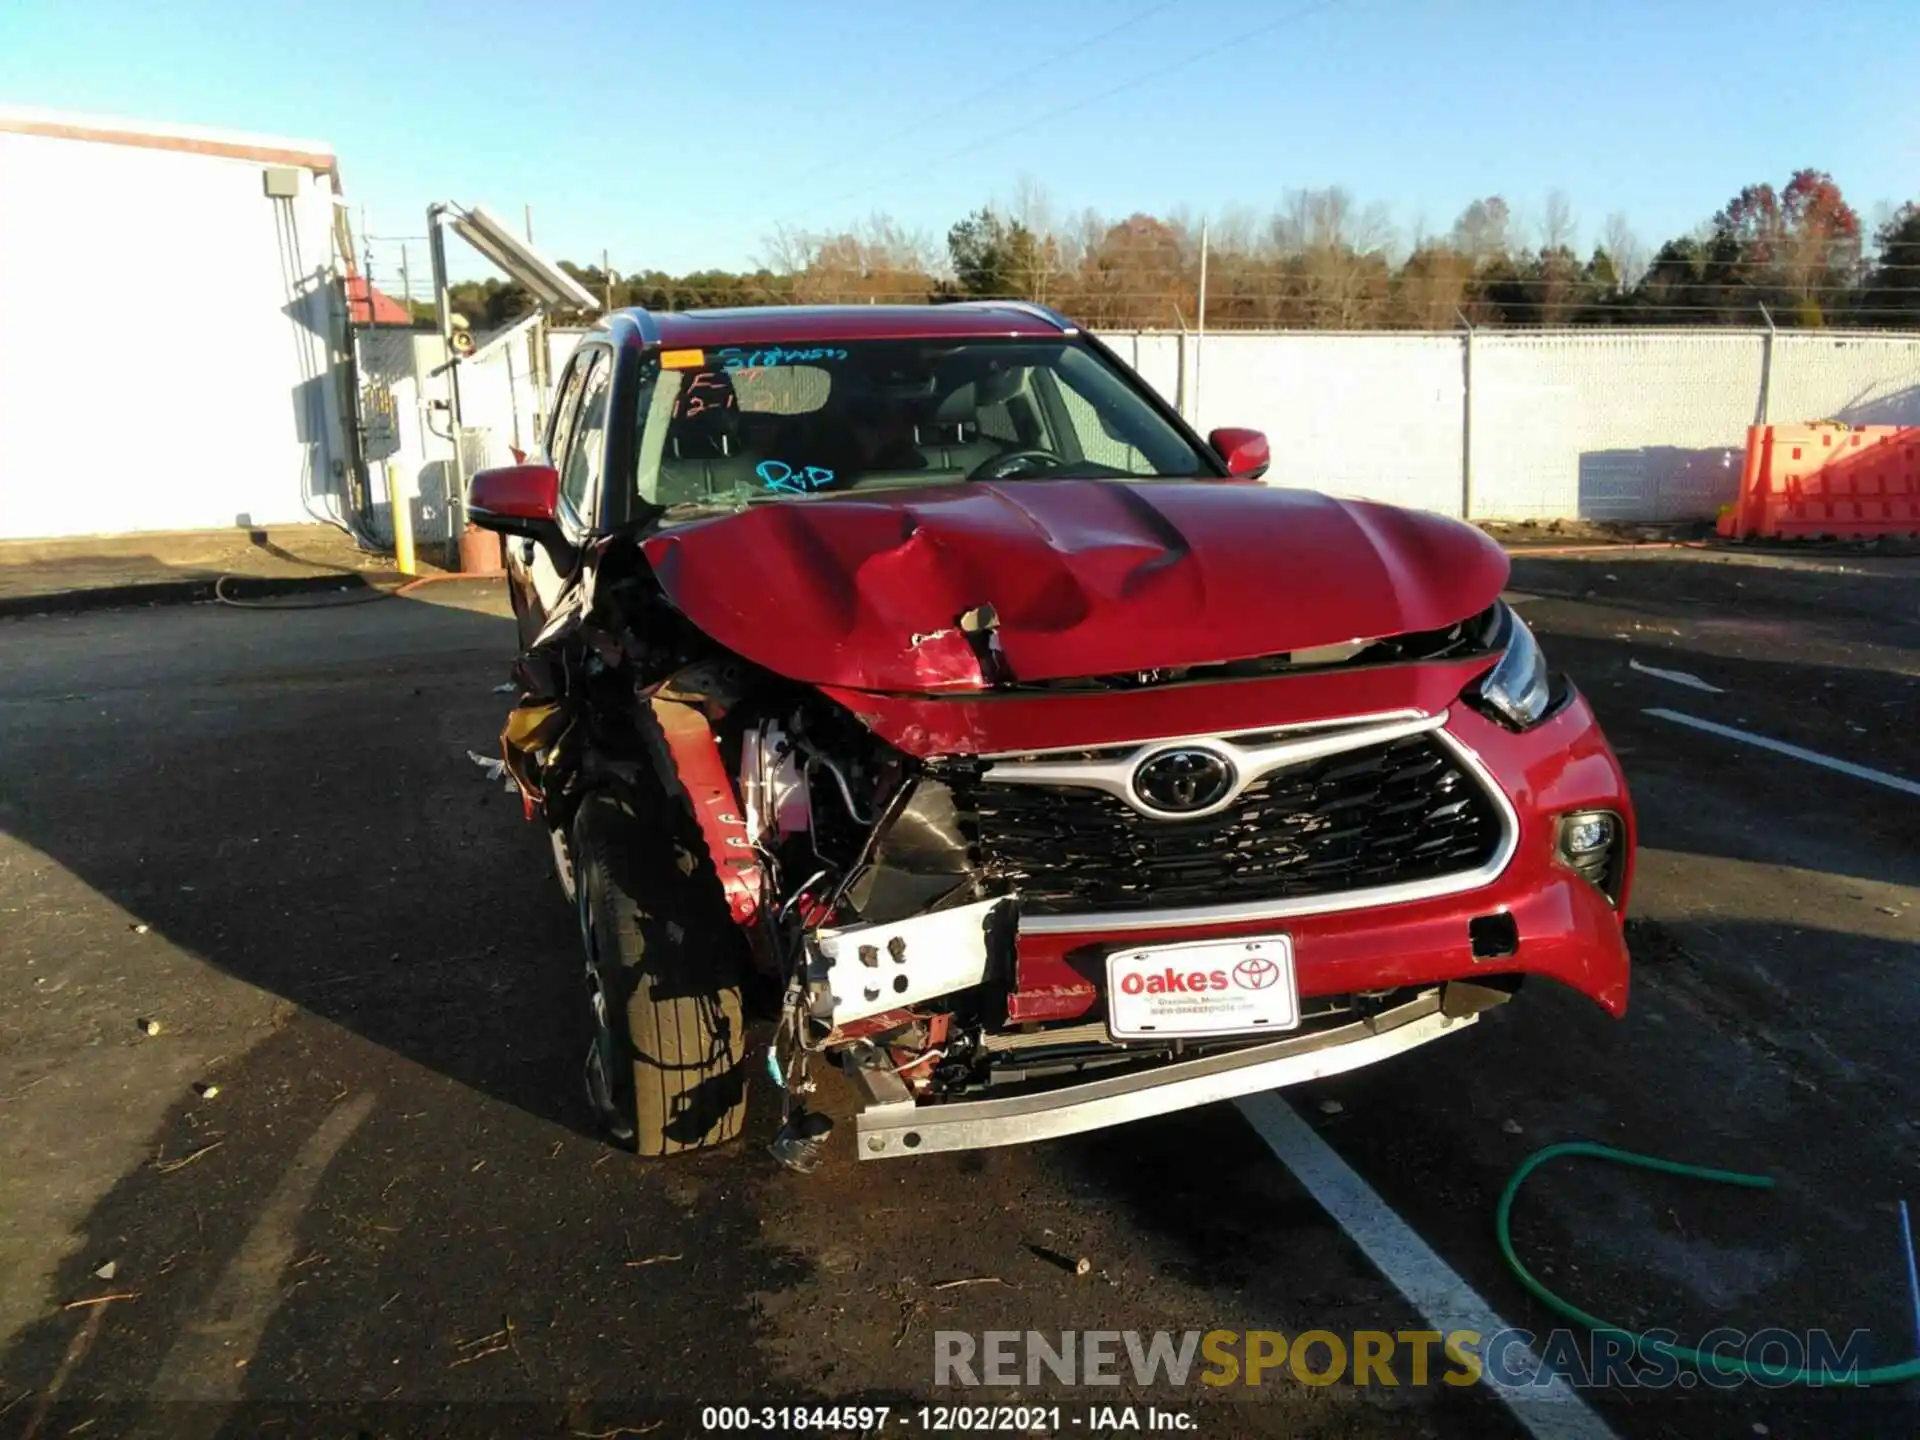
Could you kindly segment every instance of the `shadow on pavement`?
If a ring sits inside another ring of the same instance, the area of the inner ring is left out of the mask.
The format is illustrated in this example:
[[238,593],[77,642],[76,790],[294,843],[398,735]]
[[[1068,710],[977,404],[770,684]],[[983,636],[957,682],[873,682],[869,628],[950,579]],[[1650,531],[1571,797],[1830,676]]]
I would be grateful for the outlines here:
[[578,1071],[584,1050],[574,930],[542,836],[522,820],[519,801],[468,760],[468,749],[491,755],[510,697],[489,693],[515,655],[511,620],[405,598],[352,607],[351,620],[312,610],[296,615],[176,610],[126,618],[134,626],[152,620],[154,644],[179,646],[177,673],[128,682],[78,653],[61,683],[78,691],[59,701],[18,701],[7,729],[10,779],[0,827],[56,862],[173,945],[401,1056],[538,1116],[579,1129],[587,1124]]
[[[509,697],[490,693],[515,653],[510,619],[400,599],[357,608],[356,620],[205,613],[149,632],[181,653],[143,683],[88,664],[85,653],[34,694],[0,694],[9,779],[0,825],[182,950],[291,1003],[302,1014],[221,1073],[225,1103],[176,1106],[156,1144],[172,1160],[241,1134],[249,1146],[172,1170],[142,1165],[100,1201],[57,1281],[61,1296],[98,1293],[92,1269],[111,1251],[129,1276],[176,1276],[153,1299],[114,1303],[99,1326],[83,1398],[137,1400],[163,1381],[230,1399],[328,1394],[362,1405],[578,1400],[543,1412],[561,1429],[650,1424],[695,1381],[705,1396],[748,1404],[774,1384],[757,1349],[770,1296],[796,1285],[808,1263],[759,1226],[770,1168],[743,1179],[733,1151],[643,1169],[590,1139],[579,1076],[585,1038],[572,920],[551,877],[544,839],[465,753],[491,753]],[[1899,1104],[1881,1076],[1833,1071],[1790,994],[1765,1005],[1720,973],[1728,956],[1824,957],[1861,976],[1887,964],[1887,945],[1830,924],[1726,925],[1705,961],[1682,933],[1670,976],[1650,965],[1623,1026],[1541,985],[1476,1032],[1331,1088],[1366,1123],[1342,1143],[1399,1207],[1491,1296],[1507,1294],[1486,1237],[1495,1185],[1526,1151],[1574,1122],[1622,1142],[1755,1169],[1761,1143],[1813,1178],[1788,1203],[1778,1242],[1797,1267],[1724,1301],[1746,1315],[1810,1324],[1817,1298],[1864,1296],[1866,1260],[1828,1252],[1820,1218],[1837,1187],[1878,1200],[1916,1161],[1847,1128],[1853,1102]],[[1365,1328],[1392,1297],[1297,1259],[1286,1240],[1314,1219],[1231,1112],[1217,1109],[1053,1146],[1048,1154],[1158,1244],[1174,1277],[1292,1327]],[[182,1363],[174,1346],[258,1237],[261,1210],[332,1109],[368,1092],[375,1101],[266,1267],[319,1302],[270,1310],[242,1382]],[[1669,651],[1775,707],[1750,711],[1757,729],[1832,675],[1803,657],[1745,660]],[[1548,643],[1615,727],[1611,685],[1644,646],[1573,637]],[[0,1364],[10,1384],[46,1384],[82,1323],[59,1311],[22,1335]],[[1563,1195],[1548,1243],[1579,1257],[1628,1192]],[[1865,821],[1883,861],[1873,878],[1913,884],[1914,820],[1897,814]],[[1724,750],[1689,752],[1676,737],[1671,758],[1627,757],[1635,784],[1687,785],[1687,769],[1727,764]],[[1743,843],[1673,826],[1648,843],[1745,860]],[[1742,1392],[1730,1405],[1784,1408],[1803,1402]],[[1651,722],[1623,714],[1613,738],[1636,741]],[[1895,1083],[1906,1074],[1893,1036],[1881,1058]],[[1631,1255],[1610,1254],[1600,1278],[1629,1276]],[[993,1156],[957,1169],[986,1188]],[[1620,1235],[1662,1223],[1627,1209]],[[1500,1129],[1524,1105],[1525,1142]],[[1857,1432],[1847,1408],[1822,1433]],[[1853,1014],[1871,993],[1835,996]],[[499,1103],[474,1111],[462,1087]]]

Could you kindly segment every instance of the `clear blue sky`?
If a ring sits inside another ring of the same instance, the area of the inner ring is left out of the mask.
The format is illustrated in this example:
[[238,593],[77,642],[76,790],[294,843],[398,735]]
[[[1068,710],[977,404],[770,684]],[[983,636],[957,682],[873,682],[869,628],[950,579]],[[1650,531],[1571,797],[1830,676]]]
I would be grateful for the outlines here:
[[939,239],[955,218],[1031,176],[1064,212],[1271,210],[1288,189],[1338,184],[1389,207],[1400,229],[1444,230],[1469,198],[1500,192],[1523,217],[1537,216],[1550,189],[1565,188],[1589,245],[1609,211],[1623,210],[1648,248],[1703,221],[1745,182],[1784,179],[1801,164],[1829,169],[1870,225],[1877,204],[1920,197],[1920,27],[1912,0],[1787,5],[1769,0],[1325,0],[968,0],[968,4],[823,0],[732,0],[714,4],[365,0],[326,4],[9,0],[0,7],[0,101],[315,137],[337,148],[348,193],[382,235],[420,234],[426,203],[445,197],[514,214],[531,202],[540,248],[586,264],[607,248],[618,270],[745,266],[778,223],[828,229],[879,209]]

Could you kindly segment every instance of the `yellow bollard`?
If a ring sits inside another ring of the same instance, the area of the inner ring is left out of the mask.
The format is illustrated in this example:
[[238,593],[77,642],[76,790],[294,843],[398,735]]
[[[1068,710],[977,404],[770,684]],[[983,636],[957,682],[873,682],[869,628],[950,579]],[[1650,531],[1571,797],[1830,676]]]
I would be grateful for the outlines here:
[[412,576],[418,574],[413,535],[410,494],[403,493],[400,477],[400,467],[389,460],[385,466],[392,519],[397,570],[402,574]]

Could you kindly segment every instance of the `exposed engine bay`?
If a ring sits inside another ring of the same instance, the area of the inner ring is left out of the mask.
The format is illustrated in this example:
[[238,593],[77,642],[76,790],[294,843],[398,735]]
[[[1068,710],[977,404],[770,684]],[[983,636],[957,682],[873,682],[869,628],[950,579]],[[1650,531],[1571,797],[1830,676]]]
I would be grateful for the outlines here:
[[[727,652],[680,616],[635,546],[606,540],[581,558],[586,571],[515,668],[523,693],[503,732],[504,751],[528,811],[562,837],[583,794],[606,785],[633,792],[643,813],[676,804],[711,862],[732,921],[743,930],[778,1015],[764,1067],[783,1092],[784,1135],[802,1169],[825,1124],[805,1113],[813,1060],[826,1054],[923,1103],[956,1100],[1248,1047],[1269,1036],[1117,1040],[1097,1013],[1075,1021],[1031,1023],[1009,1013],[1019,982],[1016,942],[1024,884],[1039,878],[1031,852],[1016,861],[983,853],[978,841],[985,759],[969,755],[916,758],[888,744],[828,695]],[[1262,674],[1485,652],[1494,635],[1491,611],[1437,633],[1242,662],[1239,672]],[[1307,1032],[1373,1017],[1408,999],[1409,991],[1383,990],[1308,1000],[1298,1019]],[[992,675],[994,614],[985,606],[956,620]],[[1158,671],[1086,681],[1103,689],[1178,684],[1183,672]]]

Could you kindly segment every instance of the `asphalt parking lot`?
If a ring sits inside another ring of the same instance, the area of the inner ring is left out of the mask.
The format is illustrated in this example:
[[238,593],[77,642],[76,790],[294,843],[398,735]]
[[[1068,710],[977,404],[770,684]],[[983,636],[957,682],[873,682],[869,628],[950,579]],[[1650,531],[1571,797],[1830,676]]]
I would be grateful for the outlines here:
[[[516,800],[466,758],[494,748],[514,640],[497,584],[442,585],[418,598],[274,614],[201,606],[0,621],[0,1435],[699,1434],[700,1407],[1013,1401],[933,1387],[935,1332],[1005,1330],[1423,1331],[1433,1318],[1233,1106],[1027,1148],[859,1166],[844,1139],[817,1175],[789,1175],[764,1156],[772,1105],[755,1109],[746,1146],[643,1166],[592,1137],[578,1081],[584,1034],[570,918]],[[1492,1210],[1509,1173],[1539,1145],[1579,1137],[1779,1179],[1765,1194],[1580,1163],[1541,1173],[1516,1208],[1516,1240],[1544,1280],[1629,1328],[1865,1331],[1869,1365],[1919,1354],[1897,1202],[1920,1201],[1920,817],[1914,796],[1883,777],[1920,781],[1920,561],[1803,556],[1783,561],[1650,550],[1517,560],[1512,587],[1550,655],[1589,694],[1629,772],[1642,824],[1632,1008],[1623,1022],[1542,983],[1466,1034],[1288,1097],[1295,1111],[1487,1308],[1543,1336],[1557,1323],[1508,1273],[1493,1242]],[[1092,1404],[1136,1401],[1191,1414],[1197,1435],[1472,1437],[1555,1433],[1632,1436],[1884,1436],[1920,1430],[1914,1388],[1591,1387],[1543,1421],[1482,1385],[1305,1384],[1281,1374],[1260,1389],[1018,1390],[1085,1434]],[[1847,774],[1725,732],[1779,741],[1857,767]]]

